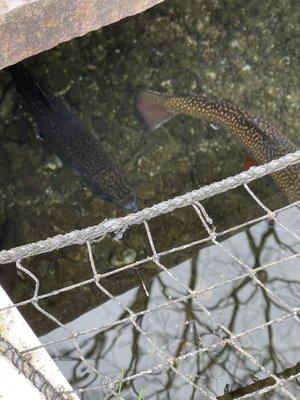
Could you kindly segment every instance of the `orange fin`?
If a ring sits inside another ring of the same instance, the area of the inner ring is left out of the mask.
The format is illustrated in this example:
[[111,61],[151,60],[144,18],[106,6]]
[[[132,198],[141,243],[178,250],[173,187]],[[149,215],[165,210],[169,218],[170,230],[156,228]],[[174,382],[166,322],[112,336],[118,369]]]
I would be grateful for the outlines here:
[[166,108],[164,104],[164,100],[163,96],[156,92],[146,91],[142,91],[137,93],[135,97],[134,104],[134,112],[137,119],[141,122],[145,129],[149,131],[153,131],[173,117],[173,114],[166,110]]
[[249,156],[246,156],[244,161],[243,168],[246,171],[251,168],[251,167],[256,166],[256,162]]

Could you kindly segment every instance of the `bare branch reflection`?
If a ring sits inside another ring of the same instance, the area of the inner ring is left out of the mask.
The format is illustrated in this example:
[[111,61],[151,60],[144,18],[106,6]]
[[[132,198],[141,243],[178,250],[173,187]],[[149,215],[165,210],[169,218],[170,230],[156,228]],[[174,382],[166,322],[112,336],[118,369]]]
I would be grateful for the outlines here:
[[[276,380],[264,373],[260,365],[281,379],[299,375],[298,353],[299,349],[299,322],[291,316],[287,316],[286,304],[296,308],[300,302],[300,274],[297,260],[300,248],[300,243],[277,224],[262,221],[223,240],[222,247],[214,245],[196,248],[192,258],[170,268],[171,276],[163,272],[144,282],[143,267],[139,269],[141,283],[134,289],[119,296],[122,303],[135,312],[143,312],[135,321],[147,335],[145,338],[127,319],[128,313],[109,301],[91,311],[90,320],[109,319],[113,321],[124,320],[128,322],[111,326],[95,335],[88,335],[81,343],[85,356],[94,367],[117,382],[121,382],[123,398],[137,398],[142,388],[146,399],[199,398],[198,386],[203,388],[207,393],[224,400],[237,398],[276,385]],[[85,370],[74,348],[57,347],[52,350],[57,355],[58,363],[68,363],[69,379],[74,387],[87,388],[99,385],[99,377]],[[221,323],[234,335],[238,335],[237,343],[257,360],[257,366],[231,345],[231,338],[220,329]],[[162,362],[154,350],[149,347],[148,338],[172,358],[175,370]],[[293,229],[298,223],[291,209],[282,213],[286,224]],[[263,286],[256,284],[251,275],[245,275],[240,263],[245,263],[250,266]],[[286,398],[283,394],[276,388],[265,394],[265,398]],[[289,383],[289,391],[296,394],[300,384],[293,378]],[[179,281],[191,290],[199,293],[197,297],[189,296],[185,299],[186,293]],[[88,391],[80,396],[86,400],[98,398],[95,392]],[[183,382],[176,370],[193,382],[193,386]],[[235,257],[224,256],[223,248]],[[79,319],[79,326],[85,322]],[[162,261],[168,263],[167,256]],[[210,319],[205,309],[212,315]],[[270,289],[274,295],[269,295]],[[168,305],[156,308],[162,304]],[[48,340],[50,333],[44,340]]]

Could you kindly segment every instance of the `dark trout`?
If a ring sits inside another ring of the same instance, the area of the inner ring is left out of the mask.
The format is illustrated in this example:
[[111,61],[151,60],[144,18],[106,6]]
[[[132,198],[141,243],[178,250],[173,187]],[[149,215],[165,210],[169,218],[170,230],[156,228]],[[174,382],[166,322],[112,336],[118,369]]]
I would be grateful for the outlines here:
[[[299,149],[289,139],[279,132],[276,128],[242,108],[225,101],[220,100],[216,98],[210,98],[203,96],[170,95],[152,91],[143,91],[137,94],[135,101],[135,111],[137,118],[141,121],[145,128],[151,131],[157,128],[175,115],[182,114],[200,118],[204,118],[208,120],[212,123],[220,123],[226,125],[238,138],[250,156],[254,159],[257,164],[267,163],[286,154],[294,152]],[[296,201],[300,199],[300,165],[294,165],[272,174],[273,181],[278,188],[290,202]]]
[[34,78],[30,74],[22,65],[19,64],[6,68],[11,74],[15,85],[20,95],[24,98],[37,125],[38,131],[38,135],[45,143],[48,148],[60,158],[62,162],[70,167],[83,178],[90,190],[97,196],[106,201],[126,210],[136,211],[137,207],[135,194],[133,189],[128,181],[123,175],[114,162],[106,152],[99,140],[89,133],[79,118],[61,101],[53,95]]

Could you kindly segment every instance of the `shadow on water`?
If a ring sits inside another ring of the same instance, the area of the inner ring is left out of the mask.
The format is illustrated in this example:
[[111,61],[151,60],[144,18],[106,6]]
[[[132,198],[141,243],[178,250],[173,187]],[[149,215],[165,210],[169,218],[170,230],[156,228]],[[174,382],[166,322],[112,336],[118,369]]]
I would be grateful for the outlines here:
[[[92,133],[98,137],[135,187],[140,209],[242,171],[245,152],[225,127],[214,131],[206,122],[190,118],[178,117],[151,134],[144,132],[133,116],[132,103],[134,89],[142,88],[189,93],[204,93],[226,99],[245,107],[276,126],[299,145],[299,95],[297,91],[296,2],[280,1],[255,2],[191,1],[165,1],[146,13],[56,47],[25,62],[26,66],[73,109]],[[10,84],[9,74],[2,72],[0,76],[0,186],[0,222],[2,247],[12,247],[15,237],[22,244],[98,223],[107,218],[124,215],[121,211],[97,199],[81,186],[80,180],[45,149],[35,137],[35,129],[25,105]],[[161,347],[174,357],[216,344],[212,350],[180,360],[180,368],[198,384],[219,395],[265,379],[263,373],[229,345],[217,347],[221,332],[207,317],[196,302],[190,299],[141,316],[138,322]],[[104,374],[116,380],[148,369],[152,372],[123,384],[122,393],[128,400],[136,397],[142,387],[146,398],[200,398],[198,391],[182,381],[168,368],[156,371],[155,366],[161,362],[156,354],[149,353],[146,341],[128,321],[79,338],[87,360]],[[249,279],[245,278],[211,291],[203,290],[201,300],[215,317],[233,332],[242,332],[283,315],[284,310]],[[136,312],[150,309],[185,294],[184,290],[152,262],[102,279],[102,285]],[[39,304],[62,322],[80,330],[103,326],[128,316],[92,283],[41,300]],[[233,279],[243,272],[220,248],[206,244],[163,256],[163,263],[191,289],[207,288],[226,278]],[[220,239],[224,245],[253,268],[299,251],[299,245],[276,225],[272,226],[265,221]],[[39,278],[41,295],[93,278],[85,245],[73,247],[24,260],[23,264]],[[266,368],[277,374],[297,365],[297,327],[293,318],[239,338],[241,342]],[[144,227],[132,227],[119,243],[109,236],[93,246],[97,272],[104,274],[152,255]],[[149,225],[158,251],[163,251],[205,238],[207,234],[191,207],[152,220]],[[262,215],[263,211],[243,189],[236,189],[203,202],[219,232]],[[299,305],[297,263],[292,260],[258,273],[259,279],[295,307]],[[99,378],[85,369],[69,341],[48,349],[74,387],[88,387],[99,384]],[[19,309],[44,342],[66,335],[52,322],[29,305]],[[284,206],[286,202],[265,177],[250,185],[258,196],[271,210]],[[15,302],[30,298],[33,293],[33,282],[10,266],[12,298]],[[283,213],[284,222],[292,229],[299,229],[298,209],[294,208]],[[98,391],[81,395],[85,399],[99,399]],[[284,398],[279,390],[265,398]],[[291,382],[288,390],[297,393],[297,383]],[[141,282],[147,287],[148,297]]]

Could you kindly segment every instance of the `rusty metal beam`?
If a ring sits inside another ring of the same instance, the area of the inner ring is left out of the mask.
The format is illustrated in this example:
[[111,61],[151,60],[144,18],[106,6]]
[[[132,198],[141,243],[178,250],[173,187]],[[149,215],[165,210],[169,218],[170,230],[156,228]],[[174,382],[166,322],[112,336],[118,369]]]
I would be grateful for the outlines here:
[[126,17],[139,13],[165,0],[0,0],[0,69],[55,46],[60,43],[85,34]]

